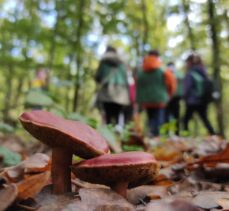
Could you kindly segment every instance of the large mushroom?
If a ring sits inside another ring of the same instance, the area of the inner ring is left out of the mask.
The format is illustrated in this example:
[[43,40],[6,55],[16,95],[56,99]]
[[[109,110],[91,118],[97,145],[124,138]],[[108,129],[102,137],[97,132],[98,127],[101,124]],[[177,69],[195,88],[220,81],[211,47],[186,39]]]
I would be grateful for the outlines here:
[[159,168],[157,162],[153,156],[154,155],[144,152],[125,152],[123,153],[102,155],[98,157],[80,162],[72,166],[72,170],[75,175],[82,180],[93,183],[108,185],[115,191],[126,198],[126,193],[128,186],[134,186],[151,181],[157,173]]
[[95,130],[87,125],[80,122],[73,121],[64,119],[53,114],[49,112],[40,110],[24,112],[19,118],[23,126],[29,133],[42,142],[48,145],[52,148],[52,166],[51,173],[52,171],[53,193],[56,194],[60,194],[71,191],[71,171],[70,167],[72,164],[72,157],[73,153],[77,155],[82,158],[92,158],[109,152],[109,148],[105,139]]

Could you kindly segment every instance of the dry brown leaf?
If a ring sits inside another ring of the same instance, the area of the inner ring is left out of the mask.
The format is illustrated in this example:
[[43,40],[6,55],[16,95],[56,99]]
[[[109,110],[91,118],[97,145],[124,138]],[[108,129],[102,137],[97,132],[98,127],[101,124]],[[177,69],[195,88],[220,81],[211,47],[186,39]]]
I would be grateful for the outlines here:
[[198,208],[193,205],[192,204],[182,200],[175,200],[175,201],[168,203],[161,201],[152,202],[147,205],[145,211],[200,211],[202,210]]
[[32,198],[28,198],[27,200],[23,200],[18,202],[15,206],[15,209],[29,211],[34,211],[38,209],[39,207],[40,209],[40,205]]
[[175,183],[174,182],[170,180],[163,174],[159,174],[158,177],[157,175],[153,181],[153,185],[160,186],[170,187],[171,186]]
[[6,209],[7,208],[14,202],[16,198],[18,193],[17,186],[15,184],[11,184],[5,188],[0,190],[0,209],[1,211]]
[[[38,205],[39,204],[40,206],[39,211],[43,211],[45,210],[49,211],[56,210],[62,210],[68,206],[66,205],[72,204],[70,203],[75,203],[78,201],[80,201],[79,197],[74,193],[69,193],[61,195],[56,195],[52,194],[52,186],[51,184],[46,186],[35,196],[37,197],[34,198]],[[80,210],[82,209],[77,209]]]
[[224,210],[229,210],[229,198],[222,198],[220,199],[219,199],[216,201],[218,205],[219,204],[223,209]]
[[121,196],[113,191],[108,189],[87,189],[83,188],[79,190],[79,195],[83,204],[86,204],[92,207],[88,210],[93,210],[92,208],[98,208],[98,210],[102,210],[106,211],[104,207],[108,206],[109,207],[113,207],[113,208],[109,210],[114,210],[114,207],[118,208],[117,207],[117,205],[120,209],[118,210],[122,210],[131,211],[135,210],[133,206],[125,199]]
[[229,197],[227,192],[218,192],[202,191],[203,192],[199,192],[199,194],[192,200],[193,204],[204,209],[211,209],[219,207],[219,204],[216,202],[220,199]]
[[24,168],[25,173],[34,173],[43,172],[49,170],[50,170],[51,162],[49,156],[45,154],[41,153],[37,153],[32,156],[24,161]]
[[82,211],[99,210],[109,211],[110,210],[117,211],[115,210],[131,211],[135,210],[133,206],[125,199],[113,191],[109,189],[94,188],[83,188],[79,189],[79,194],[75,195],[71,194],[59,195],[52,195],[50,190],[45,188],[36,196],[36,200],[41,206],[38,211],[49,211],[54,210],[69,211],[78,210]]
[[24,173],[35,173],[42,172],[46,171],[50,169],[50,164],[51,164],[49,156],[47,156],[46,154],[38,153],[37,153],[32,156],[21,162],[21,163],[16,166],[12,167],[6,169],[5,174],[8,179],[12,182],[18,182],[23,179],[24,175]]
[[30,197],[34,197],[36,194],[40,192],[42,188],[48,184],[50,180],[50,171],[46,171],[46,172],[38,174],[36,174],[25,179],[18,183],[17,182],[18,192],[18,198],[21,199],[26,199]]
[[156,159],[156,160],[161,161],[168,161],[173,162],[175,160],[180,160],[178,159],[182,158],[182,152],[180,151],[172,145],[164,144],[166,145],[163,145],[159,147],[155,150],[154,151],[154,155]]
[[71,180],[72,184],[76,185],[78,188],[101,188],[110,189],[109,187],[104,185],[98,184],[89,183],[81,180],[77,178]]
[[23,179],[24,174],[24,170],[21,164],[17,164],[19,165],[11,167],[5,169],[4,175],[9,181],[10,182],[18,182]]
[[202,157],[197,161],[194,162],[189,164],[191,166],[195,164],[197,164],[204,165],[204,164],[210,167],[215,167],[217,163],[229,163],[229,144],[228,144],[225,149],[215,154],[210,155]]
[[146,197],[150,199],[159,199],[165,197],[167,194],[167,187],[165,186],[160,186],[148,185],[144,185],[135,188],[129,189],[127,192],[127,197],[128,201],[129,201],[134,204],[138,204],[140,200],[146,198]]

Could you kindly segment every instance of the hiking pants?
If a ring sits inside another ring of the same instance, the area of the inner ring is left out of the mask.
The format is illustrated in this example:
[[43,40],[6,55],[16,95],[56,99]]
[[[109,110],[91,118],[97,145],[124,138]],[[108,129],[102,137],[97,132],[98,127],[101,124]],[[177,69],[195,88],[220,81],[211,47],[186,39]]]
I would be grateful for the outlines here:
[[166,108],[166,122],[169,122],[172,118],[172,120],[176,120],[176,135],[179,135],[180,115],[180,99],[182,98],[178,97],[173,97],[168,104]]
[[105,118],[106,124],[111,124],[111,123],[115,124],[115,125],[119,123],[119,115],[121,114],[123,107],[122,105],[116,103],[108,102],[104,102],[103,105],[104,110],[105,114]]
[[159,134],[159,130],[161,125],[164,124],[165,120],[165,109],[163,108],[147,108],[146,111],[147,111],[148,121],[150,131],[151,135],[156,136],[160,135]]
[[207,116],[207,104],[193,105],[187,105],[186,103],[186,111],[183,122],[184,124],[184,129],[188,131],[188,124],[192,117],[194,112],[198,113],[198,114],[203,122],[205,127],[206,127],[209,133],[209,134],[214,135],[215,133],[215,132]]

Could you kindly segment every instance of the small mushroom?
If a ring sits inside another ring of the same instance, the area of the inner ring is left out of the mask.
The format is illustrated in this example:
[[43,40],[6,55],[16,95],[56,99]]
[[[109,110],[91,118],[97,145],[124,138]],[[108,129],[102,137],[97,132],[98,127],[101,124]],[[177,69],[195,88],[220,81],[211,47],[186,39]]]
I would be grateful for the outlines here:
[[24,112],[19,118],[23,126],[29,133],[42,142],[48,145],[52,148],[52,166],[51,173],[52,171],[53,193],[56,194],[60,194],[71,191],[71,172],[70,167],[72,164],[72,157],[73,153],[83,158],[92,158],[109,152],[109,148],[105,139],[95,130],[87,125],[80,122],[73,121],[64,119],[46,111],[38,110],[36,111]]
[[153,180],[158,171],[158,166],[157,162],[154,157],[150,154],[145,152],[125,152],[123,153],[102,155],[98,157],[80,162],[72,166],[72,170],[75,175],[82,180],[93,183],[108,185],[115,191],[124,197],[126,197],[126,194],[128,186],[136,186]]

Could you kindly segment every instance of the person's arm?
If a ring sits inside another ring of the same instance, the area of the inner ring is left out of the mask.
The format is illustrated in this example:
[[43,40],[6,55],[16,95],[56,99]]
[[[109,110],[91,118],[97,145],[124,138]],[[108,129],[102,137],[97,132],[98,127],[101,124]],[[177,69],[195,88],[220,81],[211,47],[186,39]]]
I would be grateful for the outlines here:
[[164,77],[165,83],[167,90],[168,93],[170,97],[176,92],[177,86],[177,82],[175,77],[171,71],[166,70],[164,73]]

